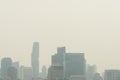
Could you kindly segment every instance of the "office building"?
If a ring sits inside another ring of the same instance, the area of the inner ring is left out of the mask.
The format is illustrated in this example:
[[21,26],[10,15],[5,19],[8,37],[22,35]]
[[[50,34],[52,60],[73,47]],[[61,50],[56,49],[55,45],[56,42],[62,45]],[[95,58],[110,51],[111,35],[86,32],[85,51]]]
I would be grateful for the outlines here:
[[95,65],[87,65],[87,71],[86,72],[87,80],[93,80],[94,75],[98,72],[96,71],[97,69]]
[[18,70],[14,67],[9,67],[8,72],[9,80],[18,80],[17,71]]
[[103,80],[103,79],[99,73],[96,73],[93,77],[93,79],[91,80]]
[[19,80],[20,78],[20,66],[19,62],[13,62],[13,68],[14,66],[17,70],[17,76]]
[[57,53],[56,54],[52,56],[52,64],[64,65],[64,59],[66,51],[65,47],[61,47],[57,48]]
[[8,73],[8,69],[12,66],[12,59],[10,58],[3,58],[1,61],[1,77],[4,79],[8,79],[9,75]]
[[53,55],[52,58],[52,65],[59,65],[63,66],[64,76],[64,78],[68,79],[71,77],[69,76],[76,75],[86,75],[85,71],[86,73],[86,61],[84,55],[84,53],[66,53],[66,48],[64,47],[60,47],[58,48],[57,49],[57,54]]
[[47,70],[46,66],[43,66],[42,69],[41,77],[43,80],[47,79]]
[[65,66],[64,64],[65,68],[64,66],[65,70],[64,68],[65,72],[65,76],[67,79],[71,77],[69,76],[76,75],[80,75],[85,76],[86,74],[86,61],[84,55],[84,53],[66,53],[65,56]]
[[31,67],[27,67],[21,66],[20,71],[20,78],[21,76],[20,80],[33,80],[32,73],[32,68]]
[[39,76],[39,43],[38,42],[34,42],[33,44],[33,48],[31,58],[31,62],[33,74],[33,80],[38,80]]
[[52,65],[48,70],[48,80],[63,80],[64,78],[63,70],[63,66],[59,65]]
[[104,75],[104,80],[120,80],[120,70],[105,70]]

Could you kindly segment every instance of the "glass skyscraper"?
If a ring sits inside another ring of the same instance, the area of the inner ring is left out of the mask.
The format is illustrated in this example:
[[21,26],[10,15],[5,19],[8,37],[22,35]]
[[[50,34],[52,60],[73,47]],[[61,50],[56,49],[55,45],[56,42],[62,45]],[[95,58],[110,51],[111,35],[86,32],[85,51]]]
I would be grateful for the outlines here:
[[34,42],[33,44],[33,48],[31,58],[32,62],[31,60],[32,64],[31,62],[32,66],[33,76],[33,80],[38,80],[39,76],[39,43],[38,42]]

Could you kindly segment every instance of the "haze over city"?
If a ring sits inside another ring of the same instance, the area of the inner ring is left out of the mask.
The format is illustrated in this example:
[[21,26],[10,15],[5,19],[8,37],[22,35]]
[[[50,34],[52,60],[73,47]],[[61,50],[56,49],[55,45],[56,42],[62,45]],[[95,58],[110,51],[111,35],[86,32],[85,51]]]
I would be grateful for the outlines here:
[[40,67],[47,64],[48,68],[51,63],[51,55],[55,54],[57,52],[56,49],[57,47],[66,46],[67,53],[68,52],[81,52],[85,53],[85,57],[88,63],[97,65],[98,71],[103,72],[105,68],[106,69],[120,69],[120,64],[119,60],[120,52],[120,22],[119,24],[120,18],[120,4],[119,6],[120,1],[118,0],[46,0],[42,1],[38,0],[19,0],[21,1],[13,0],[1,0],[0,3],[0,55],[0,59],[3,57],[10,57],[15,61],[20,61],[20,63],[24,65],[29,66],[31,65],[31,57],[33,41],[34,42],[36,41],[40,43]]

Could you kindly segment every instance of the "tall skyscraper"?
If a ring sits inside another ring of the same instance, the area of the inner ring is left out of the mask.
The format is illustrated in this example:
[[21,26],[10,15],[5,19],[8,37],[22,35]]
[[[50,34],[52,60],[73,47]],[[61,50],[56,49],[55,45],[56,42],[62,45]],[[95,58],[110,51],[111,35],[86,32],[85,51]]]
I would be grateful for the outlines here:
[[9,76],[8,71],[9,69],[12,65],[12,59],[10,58],[3,58],[1,61],[1,76],[3,79],[7,79]]
[[31,60],[32,64],[33,76],[33,80],[38,80],[39,76],[39,43],[38,42],[34,42],[33,44],[33,48],[31,57],[32,59]]

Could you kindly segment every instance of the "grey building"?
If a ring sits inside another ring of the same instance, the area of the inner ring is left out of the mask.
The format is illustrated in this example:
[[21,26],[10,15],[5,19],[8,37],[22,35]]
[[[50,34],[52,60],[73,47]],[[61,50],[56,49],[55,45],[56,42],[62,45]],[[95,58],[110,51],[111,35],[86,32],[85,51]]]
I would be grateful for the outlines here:
[[65,47],[60,47],[58,48],[57,49],[57,53],[56,54],[52,56],[52,64],[55,64],[64,65],[64,59],[66,51]]
[[13,68],[14,66],[17,70],[17,76],[19,80],[20,78],[20,66],[19,62],[13,62]]
[[8,71],[11,66],[12,68],[12,59],[10,58],[3,58],[1,61],[1,77],[4,79],[8,79],[9,76]]
[[9,80],[18,80],[17,71],[18,70],[14,67],[9,67],[8,72]]
[[96,73],[93,77],[93,79],[91,80],[103,80],[103,79],[99,73]]
[[52,58],[52,65],[56,65],[54,64],[63,66],[64,72],[64,78],[68,78],[67,79],[71,77],[73,75],[80,75],[84,76],[86,71],[86,61],[84,57],[84,53],[66,53],[66,48],[64,47],[61,47],[57,48],[57,54],[53,55]]
[[86,72],[85,74],[86,70],[86,61],[84,57],[84,53],[66,53],[65,56],[65,66],[64,64],[65,68],[64,66],[65,70],[64,68],[65,72],[65,77],[68,78],[69,78],[73,75],[80,75],[85,76]]
[[20,71],[20,80],[32,80],[32,74],[33,76],[32,72],[32,68],[31,67],[27,67],[21,66]]
[[120,70],[105,70],[104,75],[104,80],[120,80]]
[[63,72],[64,74],[63,70],[63,66],[59,65],[53,65],[49,67],[48,72],[48,80],[63,80],[64,79],[64,75]]
[[32,62],[31,60],[32,64],[33,76],[33,80],[38,80],[39,76],[39,43],[38,42],[34,42],[33,44],[33,48],[31,57],[32,59],[31,58]]
[[87,75],[87,80],[93,80],[94,75],[98,72],[97,71],[96,65],[92,65],[88,64],[87,66],[86,77]]
[[42,69],[41,77],[43,80],[47,79],[47,70],[46,66],[43,66]]

